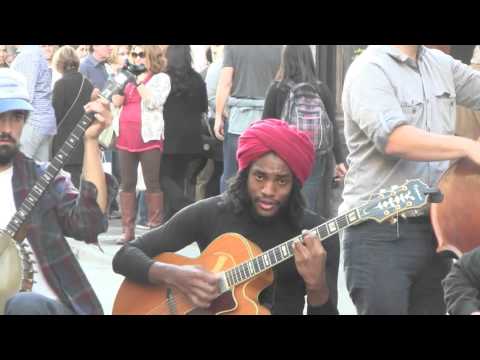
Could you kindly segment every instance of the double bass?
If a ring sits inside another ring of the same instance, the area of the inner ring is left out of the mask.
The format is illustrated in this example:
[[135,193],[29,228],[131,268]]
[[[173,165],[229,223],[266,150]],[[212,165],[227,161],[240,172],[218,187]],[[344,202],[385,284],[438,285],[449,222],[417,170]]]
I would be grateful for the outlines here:
[[438,242],[437,252],[442,253],[446,253],[451,256],[458,258],[464,253],[472,250],[480,245],[480,166],[476,164],[467,158],[463,158],[452,164],[448,170],[442,175],[438,184],[439,189],[443,195],[443,201],[439,203],[432,203],[430,213],[432,225]]

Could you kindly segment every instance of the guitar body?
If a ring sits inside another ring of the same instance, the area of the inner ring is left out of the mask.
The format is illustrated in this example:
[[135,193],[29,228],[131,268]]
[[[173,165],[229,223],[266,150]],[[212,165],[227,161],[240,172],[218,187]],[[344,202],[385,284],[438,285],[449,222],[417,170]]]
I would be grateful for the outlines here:
[[[269,310],[258,303],[258,295],[273,282],[273,272],[268,270],[224,293],[215,300],[208,309],[198,309],[176,288],[163,286],[143,285],[124,280],[117,294],[113,309],[113,315],[190,315],[198,314],[225,315],[270,315]],[[166,263],[178,265],[198,265],[211,272],[216,273],[223,272],[257,256],[262,254],[262,250],[257,246],[239,234],[227,233],[216,238],[202,253],[198,258],[189,258],[171,253],[165,253],[158,256],[154,260]]]

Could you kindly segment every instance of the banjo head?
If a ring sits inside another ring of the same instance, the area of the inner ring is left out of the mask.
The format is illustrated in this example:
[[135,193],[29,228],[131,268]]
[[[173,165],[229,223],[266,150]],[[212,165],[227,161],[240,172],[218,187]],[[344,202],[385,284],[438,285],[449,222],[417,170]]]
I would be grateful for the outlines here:
[[22,282],[23,270],[22,258],[19,246],[16,241],[12,238],[4,231],[0,229],[0,274],[2,274],[0,277],[0,314],[4,314],[5,305],[8,299],[20,291]]

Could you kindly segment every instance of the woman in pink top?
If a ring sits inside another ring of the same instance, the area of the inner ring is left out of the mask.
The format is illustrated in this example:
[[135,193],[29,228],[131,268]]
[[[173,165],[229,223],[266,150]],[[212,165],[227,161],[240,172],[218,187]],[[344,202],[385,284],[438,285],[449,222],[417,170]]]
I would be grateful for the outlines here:
[[135,56],[139,64],[143,63],[146,67],[147,71],[137,77],[137,84],[127,84],[123,96],[114,96],[113,101],[114,105],[118,107],[122,106],[119,121],[119,136],[117,142],[119,153],[121,182],[120,187],[120,202],[122,214],[123,237],[119,242],[124,243],[135,239],[136,195],[137,171],[139,162],[141,163],[146,189],[145,197],[148,210],[148,226],[153,228],[162,224],[163,218],[163,194],[160,189],[160,168],[164,131],[163,106],[170,92],[171,85],[169,76],[163,72],[166,65],[165,55],[163,49],[157,45],[146,45],[142,46],[133,46],[130,56]]

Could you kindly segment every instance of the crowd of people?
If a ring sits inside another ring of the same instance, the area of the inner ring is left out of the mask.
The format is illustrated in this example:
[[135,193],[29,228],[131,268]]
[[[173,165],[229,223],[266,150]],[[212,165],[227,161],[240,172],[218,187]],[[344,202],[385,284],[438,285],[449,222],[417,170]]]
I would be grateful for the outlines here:
[[[480,73],[441,51],[418,45],[393,45],[369,46],[352,64],[345,78],[342,101],[347,152],[341,144],[334,97],[327,85],[318,79],[313,53],[309,45],[210,45],[205,55],[208,66],[201,73],[194,70],[190,45],[0,45],[0,88],[0,190],[9,199],[8,210],[0,218],[0,228],[5,228],[27,195],[27,187],[48,171],[46,164],[59,154],[85,112],[94,114],[94,120],[41,201],[26,233],[39,269],[39,283],[33,285],[33,292],[20,292],[6,302],[5,314],[102,314],[102,307],[66,242],[65,235],[91,243],[98,243],[98,234],[107,230],[109,218],[120,217],[122,226],[121,247],[113,261],[113,270],[134,282],[151,286],[165,284],[179,289],[195,307],[208,309],[219,296],[221,277],[211,269],[194,266],[169,264],[154,260],[159,254],[177,251],[195,241],[203,252],[223,233],[239,233],[265,252],[302,233],[300,240],[292,243],[291,258],[273,269],[273,282],[259,295],[259,302],[273,314],[303,314],[337,314],[340,250],[344,255],[347,287],[358,314],[436,314],[479,313],[479,255],[469,254],[452,268],[451,261],[437,255],[435,236],[430,223],[428,209],[404,214],[395,225],[370,221],[350,227],[341,233],[320,241],[320,234],[307,231],[360,206],[379,190],[417,178],[434,187],[451,160],[467,157],[480,166],[478,134],[469,128],[456,137],[456,103],[474,111],[480,110]],[[101,95],[103,89],[125,70],[130,76],[127,84],[107,102]],[[331,209],[332,183],[345,179],[342,205],[337,209]],[[141,225],[149,231],[136,238],[135,227]],[[471,63],[480,63],[479,47]]]

